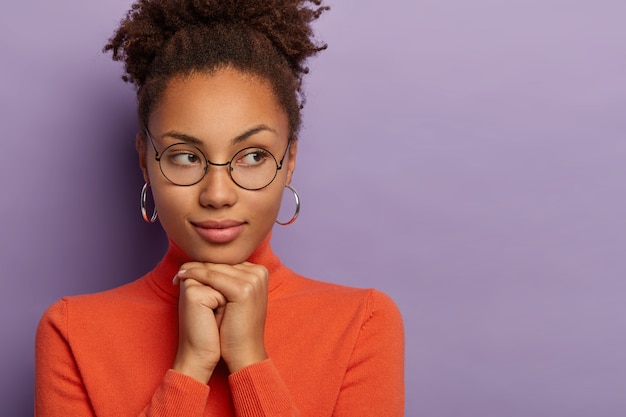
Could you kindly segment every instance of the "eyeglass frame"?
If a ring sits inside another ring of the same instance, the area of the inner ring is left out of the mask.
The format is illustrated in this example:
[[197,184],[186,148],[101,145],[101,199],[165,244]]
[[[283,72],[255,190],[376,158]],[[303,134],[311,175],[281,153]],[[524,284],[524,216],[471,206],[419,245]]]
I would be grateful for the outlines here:
[[[243,148],[235,153],[229,162],[223,163],[214,163],[209,160],[201,149],[194,145],[186,142],[177,142],[167,146],[160,154],[156,147],[156,146],[147,127],[144,130],[149,141],[155,153],[155,161],[158,162],[161,173],[168,181],[174,185],[184,187],[196,185],[204,179],[208,172],[209,165],[218,167],[227,166],[229,167],[228,172],[230,178],[233,183],[244,190],[253,191],[261,190],[269,186],[275,179],[278,173],[278,171],[282,169],[284,160],[292,142],[293,136],[289,137],[287,146],[281,159],[277,161],[273,153],[264,148],[256,146]],[[271,155],[276,164],[276,170],[274,175],[268,183],[262,187],[258,188],[246,188],[239,184],[232,176],[233,167],[232,165],[236,156],[247,149],[261,149]],[[163,171],[161,160],[162,155],[170,148],[177,145],[185,145],[197,149],[204,159],[206,163],[204,167],[204,172],[199,179],[191,184],[178,184],[172,181]]]

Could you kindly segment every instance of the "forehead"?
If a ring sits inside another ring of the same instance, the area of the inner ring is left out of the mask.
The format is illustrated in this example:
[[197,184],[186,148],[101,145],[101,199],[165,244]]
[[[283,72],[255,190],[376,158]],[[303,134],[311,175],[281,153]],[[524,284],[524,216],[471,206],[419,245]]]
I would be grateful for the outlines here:
[[149,119],[149,129],[153,134],[160,135],[170,131],[182,132],[209,141],[219,138],[229,140],[254,126],[264,124],[277,132],[279,137],[288,137],[288,117],[279,104],[270,83],[262,78],[226,67],[211,73],[198,72],[182,77],[173,78],[167,85],[157,107]]

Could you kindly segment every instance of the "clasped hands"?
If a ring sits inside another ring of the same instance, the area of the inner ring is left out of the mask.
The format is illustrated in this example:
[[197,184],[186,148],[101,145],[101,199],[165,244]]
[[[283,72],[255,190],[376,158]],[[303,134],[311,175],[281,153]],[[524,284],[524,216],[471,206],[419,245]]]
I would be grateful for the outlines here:
[[247,262],[235,265],[189,262],[182,265],[173,282],[180,286],[179,307],[179,343],[173,369],[207,384],[221,357],[225,362],[231,373],[257,362],[267,359],[264,343],[264,329],[267,306],[268,284],[268,272],[265,267]]

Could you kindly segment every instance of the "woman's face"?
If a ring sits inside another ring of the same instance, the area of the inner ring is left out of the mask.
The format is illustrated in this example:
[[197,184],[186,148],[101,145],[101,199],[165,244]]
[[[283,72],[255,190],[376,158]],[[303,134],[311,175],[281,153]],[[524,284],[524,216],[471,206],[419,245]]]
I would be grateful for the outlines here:
[[[159,154],[168,146],[181,142],[188,142],[198,147],[210,162],[221,164],[229,162],[238,151],[248,147],[259,147],[270,151],[279,162],[288,146],[289,128],[286,113],[279,105],[269,83],[263,79],[226,67],[213,73],[196,73],[171,80],[165,90],[161,100],[149,119],[148,129]],[[169,238],[195,261],[234,264],[245,261],[269,233],[278,214],[285,184],[289,184],[295,167],[296,143],[291,143],[282,167],[271,184],[262,189],[254,191],[244,189],[235,184],[229,175],[229,166],[210,166],[204,178],[195,185],[187,186],[174,185],[164,177],[155,158],[155,151],[148,142],[140,153],[140,160],[146,181],[150,184],[161,223]],[[182,162],[189,162],[183,154]],[[245,157],[254,160],[255,155]]]

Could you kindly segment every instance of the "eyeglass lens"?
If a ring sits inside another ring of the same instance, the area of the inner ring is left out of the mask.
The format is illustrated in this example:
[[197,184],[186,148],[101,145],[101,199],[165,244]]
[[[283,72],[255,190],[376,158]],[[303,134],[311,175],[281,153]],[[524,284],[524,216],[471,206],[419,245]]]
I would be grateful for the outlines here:
[[192,185],[201,181],[210,165],[227,165],[232,179],[237,185],[245,189],[254,190],[263,188],[271,183],[275,177],[279,166],[274,156],[267,150],[255,147],[243,149],[236,154],[228,164],[217,164],[209,162],[198,148],[191,145],[181,143],[172,145],[164,150],[159,160],[162,173],[171,182],[178,185]]

